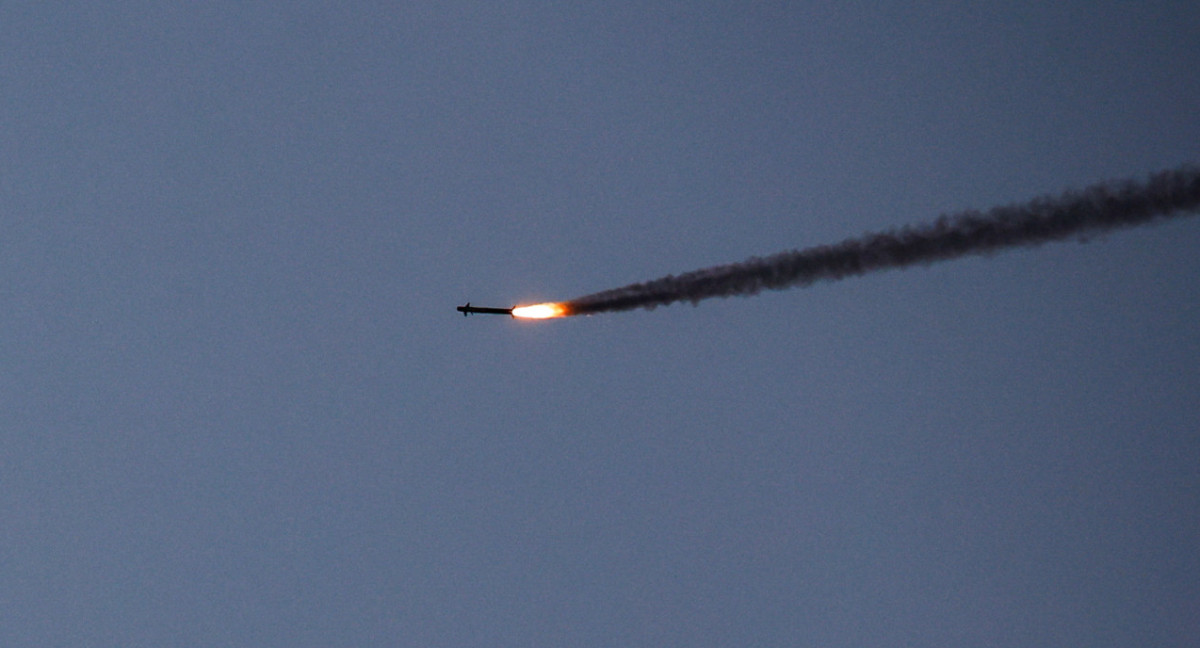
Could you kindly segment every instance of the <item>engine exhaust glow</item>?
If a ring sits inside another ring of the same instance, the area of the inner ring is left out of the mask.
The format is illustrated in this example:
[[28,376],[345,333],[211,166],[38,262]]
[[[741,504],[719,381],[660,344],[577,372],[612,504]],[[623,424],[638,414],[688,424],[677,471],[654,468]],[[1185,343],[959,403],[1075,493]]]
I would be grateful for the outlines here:
[[562,317],[567,315],[567,310],[562,304],[556,303],[545,303],[527,306],[514,307],[511,314],[515,317],[523,318],[544,319]]

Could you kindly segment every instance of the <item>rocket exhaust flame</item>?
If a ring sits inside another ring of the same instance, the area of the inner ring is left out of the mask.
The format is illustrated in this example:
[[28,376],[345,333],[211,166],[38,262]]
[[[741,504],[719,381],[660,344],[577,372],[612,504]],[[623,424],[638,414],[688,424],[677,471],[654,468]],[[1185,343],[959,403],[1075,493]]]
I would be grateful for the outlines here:
[[545,303],[533,305],[513,308],[512,313],[513,317],[525,318],[542,319],[561,317],[569,314],[563,304],[553,303]]
[[712,297],[749,296],[766,289],[779,290],[809,285],[820,280],[837,280],[866,273],[987,253],[1010,247],[1027,246],[1194,214],[1200,206],[1200,167],[1186,166],[1153,174],[1144,182],[1129,180],[1102,183],[1060,195],[1037,198],[1025,203],[993,208],[985,212],[971,210],[943,216],[933,222],[863,236],[832,245],[790,251],[738,263],[707,268],[604,291],[565,302],[515,308],[512,314],[519,317],[555,317],[657,307],[681,301],[698,302]]

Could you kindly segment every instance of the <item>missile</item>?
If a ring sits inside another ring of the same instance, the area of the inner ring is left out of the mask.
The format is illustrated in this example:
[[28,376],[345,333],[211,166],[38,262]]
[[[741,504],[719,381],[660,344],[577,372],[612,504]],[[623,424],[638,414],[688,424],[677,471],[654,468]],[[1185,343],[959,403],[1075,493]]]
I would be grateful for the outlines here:
[[505,314],[513,316],[513,308],[504,309],[502,308],[475,307],[471,306],[469,301],[463,306],[456,307],[456,311],[463,313],[464,317],[470,314],[494,314],[501,315]]

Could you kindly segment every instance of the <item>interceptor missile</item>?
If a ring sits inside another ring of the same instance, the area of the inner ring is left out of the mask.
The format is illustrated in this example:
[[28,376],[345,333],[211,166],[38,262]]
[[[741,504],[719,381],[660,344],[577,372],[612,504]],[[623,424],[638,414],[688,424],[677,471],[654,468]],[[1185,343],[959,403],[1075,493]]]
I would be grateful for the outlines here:
[[456,307],[456,310],[463,313],[464,317],[470,314],[496,314],[501,315],[505,314],[513,316],[513,308],[504,309],[502,308],[475,307],[471,306],[469,301],[463,306]]

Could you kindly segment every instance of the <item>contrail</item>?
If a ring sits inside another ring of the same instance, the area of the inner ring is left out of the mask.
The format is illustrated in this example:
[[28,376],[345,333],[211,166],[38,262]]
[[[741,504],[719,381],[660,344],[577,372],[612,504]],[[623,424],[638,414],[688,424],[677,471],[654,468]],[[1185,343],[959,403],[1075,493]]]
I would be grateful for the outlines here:
[[562,315],[578,315],[662,306],[681,301],[698,302],[707,298],[754,295],[763,290],[781,290],[894,268],[901,268],[975,254],[988,254],[1004,248],[1025,246],[1195,214],[1200,204],[1200,168],[1188,165],[1176,169],[1155,173],[1142,182],[1131,180],[1105,182],[1055,196],[1040,197],[1025,203],[997,207],[984,212],[972,210],[942,216],[934,222],[866,235],[830,245],[792,251],[665,277],[584,296],[557,305]]

